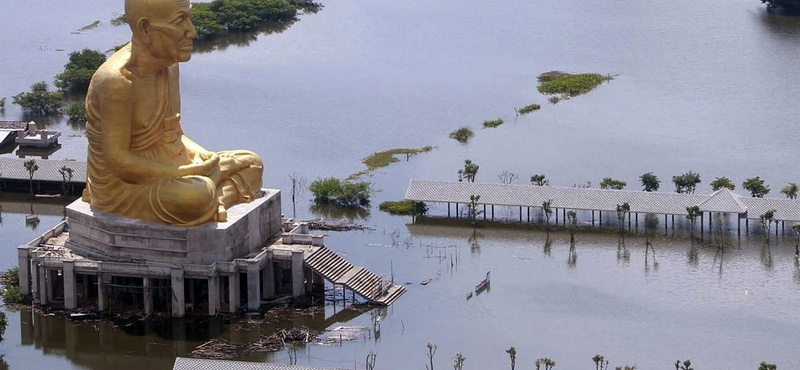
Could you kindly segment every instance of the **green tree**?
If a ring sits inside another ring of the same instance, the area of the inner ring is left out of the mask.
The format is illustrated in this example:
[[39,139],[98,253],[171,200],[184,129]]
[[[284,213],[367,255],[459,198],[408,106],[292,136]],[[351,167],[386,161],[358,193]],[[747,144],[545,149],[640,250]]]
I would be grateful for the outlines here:
[[617,205],[616,210],[618,219],[619,235],[619,241],[621,245],[624,245],[624,222],[625,218],[629,213],[631,208],[628,202]]
[[691,366],[691,361],[688,359],[682,362],[680,360],[676,361],[675,366],[676,370],[694,370]]
[[716,177],[710,184],[712,188],[713,191],[717,191],[723,188],[726,188],[730,190],[734,190],[735,189],[735,185],[731,180],[726,177]]
[[48,86],[46,82],[42,81],[36,83],[31,86],[31,92],[22,92],[12,97],[12,103],[19,106],[26,111],[37,114],[48,114],[57,113],[63,105],[63,95],[59,92],[52,92],[48,91]]
[[656,175],[651,172],[649,172],[640,176],[640,181],[644,191],[649,192],[658,191],[660,185],[660,181]]
[[604,178],[600,184],[601,189],[602,189],[622,190],[627,184],[625,182],[619,180],[615,180],[609,177],[605,178]]
[[543,202],[542,205],[542,210],[545,216],[546,222],[546,230],[550,231],[549,230],[550,218],[552,214],[552,209],[551,207],[552,199]]
[[701,183],[700,175],[691,171],[690,171],[681,175],[673,176],[673,182],[676,187],[676,192],[679,193],[693,194],[695,191],[698,184]]
[[530,181],[531,185],[540,186],[549,186],[549,180],[547,180],[545,174],[536,174],[532,176],[531,175]]
[[59,172],[62,176],[62,192],[66,195],[68,188],[68,184],[71,188],[71,181],[73,177],[73,169],[70,168],[66,166],[63,166],[59,171]]
[[608,366],[609,362],[609,361],[604,358],[605,357],[599,354],[598,354],[591,358],[596,366],[596,370],[606,370]]
[[516,357],[517,353],[515,347],[510,347],[507,351],[506,349],[506,353],[509,354],[511,363],[511,370],[513,370],[515,369],[515,365]]
[[454,131],[449,134],[449,138],[454,139],[462,143],[468,142],[469,138],[475,136],[473,132],[469,127],[465,126]]
[[309,190],[314,196],[314,203],[332,203],[341,207],[363,207],[369,205],[371,194],[369,182],[356,182],[342,181],[333,177],[314,180],[309,186]]
[[464,362],[465,362],[466,358],[461,353],[457,353],[455,357],[454,370],[462,370]]
[[86,48],[79,52],[73,52],[69,54],[69,61],[64,67],[64,72],[57,75],[54,82],[55,86],[64,91],[87,91],[89,83],[95,71],[105,62],[106,58],[102,52]]
[[84,121],[86,120],[85,103],[83,102],[75,102],[70,104],[67,108],[65,112],[69,118],[70,121],[77,122]]
[[772,209],[767,211],[763,214],[759,216],[759,218],[762,228],[764,231],[766,242],[769,243],[770,241],[771,228],[774,218],[776,210]]
[[758,198],[762,198],[770,192],[770,187],[765,185],[764,180],[760,179],[757,175],[756,177],[746,179],[742,185],[744,189],[750,192],[752,197]]
[[686,207],[687,213],[687,219],[690,220],[691,226],[690,232],[692,237],[694,234],[697,218],[700,216],[701,212],[699,208],[699,206],[689,206],[691,207]]
[[4,98],[0,99],[0,110],[4,110],[6,102],[7,97],[2,97]]
[[203,39],[213,35],[225,34],[226,28],[221,24],[217,15],[211,8],[211,3],[192,3],[191,20],[195,27],[199,39]]
[[540,366],[544,365],[544,370],[550,370],[556,365],[555,361],[549,358],[540,358],[536,360],[535,364],[536,370],[541,370]]
[[475,178],[477,173],[479,169],[479,166],[471,161],[468,158],[465,162],[463,169],[458,170],[458,182],[466,181],[471,182],[475,182]]
[[769,9],[781,9],[788,13],[793,14],[800,14],[800,0],[759,0],[763,3],[766,4]]
[[40,168],[34,159],[30,159],[32,160],[25,161],[23,165],[24,165],[24,167],[29,173],[30,196],[33,197],[34,193],[33,192],[33,182],[32,180],[35,172]]
[[474,225],[475,224],[478,216],[483,212],[478,209],[478,203],[481,197],[480,195],[470,195],[470,202],[467,204],[468,214]]
[[797,183],[792,182],[782,188],[781,193],[786,195],[787,198],[791,199],[795,199],[797,198],[798,190],[800,190]]

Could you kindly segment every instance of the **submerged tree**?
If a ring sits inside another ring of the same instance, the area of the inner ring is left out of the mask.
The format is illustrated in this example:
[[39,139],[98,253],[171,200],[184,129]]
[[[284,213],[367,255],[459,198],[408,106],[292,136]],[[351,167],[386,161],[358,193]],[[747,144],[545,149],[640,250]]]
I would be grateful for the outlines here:
[[760,179],[757,175],[756,177],[746,179],[743,184],[743,188],[751,193],[751,196],[755,198],[762,198],[770,192],[770,187],[765,185],[764,180]]
[[515,347],[510,347],[507,351],[506,349],[506,353],[509,354],[511,363],[511,370],[514,370],[515,368],[516,355],[517,353]]
[[574,235],[577,228],[577,214],[573,211],[567,212],[567,217],[568,227],[570,235],[570,246],[568,258],[568,266],[573,267],[576,265],[577,259],[577,255],[576,248],[575,239]]
[[717,191],[723,188],[726,188],[730,190],[734,190],[735,189],[735,185],[731,180],[726,177],[716,177],[710,184],[711,186],[713,191]]
[[429,370],[434,370],[434,364],[433,360],[437,349],[437,346],[433,344],[429,343],[427,345],[428,353],[426,354],[429,360],[430,366],[426,365],[426,369]]
[[552,214],[552,209],[551,207],[552,199],[545,201],[542,204],[542,210],[544,214],[546,223],[546,229],[549,233],[550,218]]
[[543,174],[536,174],[531,176],[530,181],[531,185],[540,186],[548,186],[549,184],[549,180],[547,180],[545,175]]
[[770,364],[764,361],[762,361],[759,365],[758,369],[756,370],[777,370],[777,365],[773,364]]
[[596,367],[596,370],[607,370],[608,365],[609,361],[604,358],[604,356],[598,354],[594,356],[593,355],[592,359]]
[[647,266],[648,258],[648,251],[652,251],[654,266],[657,266],[657,262],[654,249],[653,242],[659,222],[658,217],[654,214],[645,214],[645,234],[646,242],[645,259],[645,263]]
[[515,182],[519,177],[517,174],[510,172],[506,170],[501,175],[497,175],[500,180],[502,184],[511,184]]
[[679,193],[693,194],[695,191],[698,184],[701,183],[700,175],[691,171],[680,175],[673,176],[672,180],[676,187],[676,192]]
[[676,370],[694,370],[691,366],[691,361],[688,359],[682,362],[680,360],[676,361],[675,366]]
[[651,172],[649,172],[640,176],[641,185],[643,186],[643,190],[647,192],[651,192],[658,191],[660,185],[660,181],[656,175]]
[[701,213],[699,206],[692,206],[686,207],[687,213],[686,217],[690,222],[690,236],[694,241],[694,233],[697,219]]
[[59,171],[59,172],[62,176],[62,191],[64,195],[66,195],[68,191],[68,185],[71,191],[71,187],[73,175],[73,170],[67,166],[63,166]]
[[480,195],[470,195],[470,201],[467,205],[468,214],[474,226],[477,224],[477,218],[483,211],[478,209],[478,203],[481,197]]
[[29,180],[30,196],[32,199],[34,195],[33,190],[33,177],[35,172],[40,168],[34,159],[30,159],[30,160],[24,162],[24,167],[29,173]]
[[454,370],[462,370],[464,362],[465,362],[466,358],[461,353],[457,353],[455,357],[454,368]]
[[22,92],[12,97],[12,103],[19,106],[24,110],[36,114],[57,114],[63,105],[63,94],[59,92],[52,92],[48,90],[48,86],[46,82],[42,81],[31,85],[31,92]]
[[621,243],[624,245],[624,222],[625,218],[629,213],[631,209],[629,203],[625,202],[625,203],[617,205],[616,210],[617,214],[619,231]]
[[796,199],[797,197],[798,191],[800,190],[797,183],[792,182],[782,188],[781,193],[786,195],[787,198],[792,199]]
[[613,179],[609,177],[607,177],[602,180],[600,184],[601,189],[621,190],[627,185],[626,182],[618,180]]
[[478,165],[473,163],[471,160],[467,159],[465,162],[463,169],[458,170],[458,181],[460,182],[464,181],[471,182],[475,182],[475,177],[479,169]]
[[[536,360],[535,364],[536,370],[550,370],[556,365],[555,361],[549,358],[540,358]],[[539,368],[543,365],[544,369]]]
[[762,228],[764,231],[767,244],[770,242],[771,226],[773,221],[776,210],[772,209],[767,211],[763,214],[759,216],[759,218]]
[[800,224],[798,224],[791,227],[794,232],[796,237],[796,241],[795,245],[796,249],[795,256],[796,260],[800,255]]
[[800,14],[800,0],[760,0],[762,3],[767,4],[767,9],[780,9],[787,13],[792,14]]

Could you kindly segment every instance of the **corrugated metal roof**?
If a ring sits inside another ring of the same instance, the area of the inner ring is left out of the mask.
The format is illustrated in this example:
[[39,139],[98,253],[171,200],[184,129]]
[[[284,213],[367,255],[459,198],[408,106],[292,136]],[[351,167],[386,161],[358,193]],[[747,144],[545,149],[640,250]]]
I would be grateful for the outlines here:
[[[87,175],[86,171],[87,165],[85,162],[81,162],[68,160],[48,160],[40,159],[35,161],[39,168],[34,174],[33,179],[40,181],[48,181],[61,182],[63,178],[59,171],[63,166],[73,169],[73,183],[85,183]],[[4,157],[0,157],[0,179],[21,180],[29,180],[29,172],[25,169],[24,164],[28,159]]]
[[543,202],[551,200],[551,207],[564,209],[583,210],[616,211],[616,206],[627,202],[631,208],[631,212],[682,215],[687,215],[686,207],[698,206],[705,212],[740,213],[755,219],[768,210],[776,209],[775,219],[783,221],[800,221],[800,200],[769,198],[754,198],[744,197],[727,189],[720,190],[710,195],[686,194],[586,188],[462,182],[414,179],[410,181],[406,196],[406,200],[446,203],[469,203],[470,195],[481,195],[479,204],[508,206],[541,207]]
[[299,365],[285,365],[265,363],[261,363],[219,360],[212,360],[189,358],[185,358],[177,357],[173,369],[174,370],[343,370],[345,369],[315,367]]
[[28,123],[29,122],[17,121],[0,121],[0,129],[18,130],[22,130],[26,128]]

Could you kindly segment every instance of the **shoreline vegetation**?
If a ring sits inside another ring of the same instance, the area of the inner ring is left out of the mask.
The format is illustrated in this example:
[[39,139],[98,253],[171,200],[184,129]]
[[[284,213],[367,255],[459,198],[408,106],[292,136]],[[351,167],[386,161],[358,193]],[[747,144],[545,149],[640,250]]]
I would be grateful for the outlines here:
[[[323,6],[310,0],[215,0],[210,2],[192,2],[192,10],[191,19],[195,27],[198,40],[205,40],[231,33],[242,33],[252,31],[265,24],[273,22],[278,23],[291,22],[295,21],[299,10],[315,14]],[[110,21],[111,25],[118,26],[127,24],[127,15],[123,13]]]
[[348,176],[347,181],[355,180],[376,170],[400,161],[397,157],[399,155],[406,155],[406,162],[415,155],[422,153],[433,151],[433,146],[426,146],[421,148],[398,148],[374,153],[362,159],[362,163],[366,165],[367,169]]
[[492,120],[485,120],[483,123],[483,128],[495,128],[503,124],[504,123],[503,119],[499,118]]

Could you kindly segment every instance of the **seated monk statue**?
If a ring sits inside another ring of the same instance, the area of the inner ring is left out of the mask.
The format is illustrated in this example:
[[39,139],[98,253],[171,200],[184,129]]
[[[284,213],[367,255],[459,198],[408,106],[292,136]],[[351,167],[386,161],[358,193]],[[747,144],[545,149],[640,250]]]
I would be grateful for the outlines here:
[[179,63],[190,59],[196,32],[190,19],[190,0],[125,0],[125,10],[132,33],[132,41],[109,58],[96,72],[92,78],[86,99],[87,135],[89,143],[87,184],[82,198],[98,211],[158,223],[180,226],[192,226],[210,222],[223,222],[227,220],[227,208],[236,203],[249,202],[256,198],[262,185],[262,162],[255,153],[242,150],[214,152],[205,149],[185,136],[180,121]]

